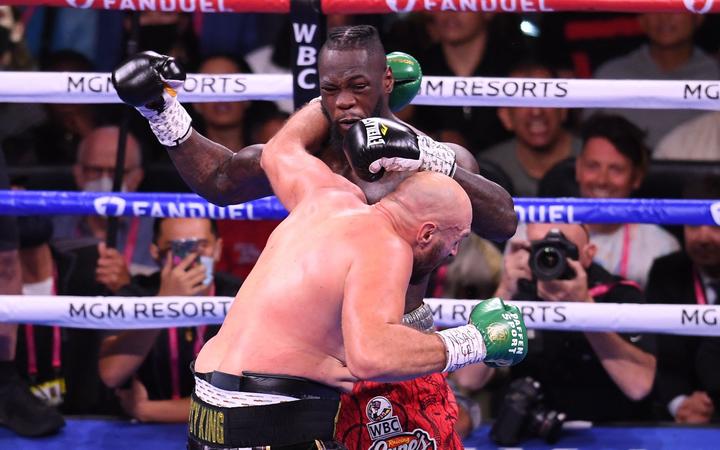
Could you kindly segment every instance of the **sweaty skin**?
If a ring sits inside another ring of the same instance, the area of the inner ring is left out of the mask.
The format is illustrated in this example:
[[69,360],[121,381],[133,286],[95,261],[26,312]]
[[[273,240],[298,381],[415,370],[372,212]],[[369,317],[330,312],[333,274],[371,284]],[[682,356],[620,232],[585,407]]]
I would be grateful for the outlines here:
[[398,189],[373,205],[368,205],[362,190],[343,177],[333,173],[323,162],[306,152],[304,144],[308,132],[307,121],[321,120],[319,109],[307,108],[296,113],[264,149],[262,163],[276,194],[290,214],[274,231],[258,261],[237,295],[219,333],[205,345],[196,360],[195,367],[198,372],[220,371],[237,375],[245,371],[303,376],[350,392],[356,380],[397,381],[443,370],[446,360],[446,348],[437,336],[420,332],[402,324],[406,289],[413,270],[428,273],[456,252],[462,239],[469,234],[472,216],[470,200],[462,188],[449,177],[431,172],[417,173],[399,185]]
[[[377,116],[397,120],[388,107],[388,95],[392,90],[393,78],[384,61],[372,59],[366,50],[324,50],[320,53],[319,67],[322,107],[327,115],[314,115],[315,119],[304,124],[304,145],[331,167],[333,171],[346,177],[362,189],[369,203],[374,203],[395,189],[398,184],[411,173],[405,172],[390,172],[377,182],[367,183],[355,177],[339,146],[345,131],[356,121],[366,117]],[[260,164],[262,145],[250,146],[235,153],[193,131],[189,139],[176,148],[169,149],[169,154],[182,177],[193,190],[213,203],[224,205],[244,202],[274,194]],[[472,154],[463,147],[449,144],[456,153],[458,168],[454,177],[471,199],[473,210],[472,231],[485,238],[501,241],[509,239],[515,232],[517,221],[511,197],[503,188],[478,175],[478,165]],[[406,311],[411,311],[420,305],[425,295],[428,277],[408,287]],[[310,103],[304,108],[320,110],[321,103]],[[304,167],[294,167],[288,170],[304,172]]]

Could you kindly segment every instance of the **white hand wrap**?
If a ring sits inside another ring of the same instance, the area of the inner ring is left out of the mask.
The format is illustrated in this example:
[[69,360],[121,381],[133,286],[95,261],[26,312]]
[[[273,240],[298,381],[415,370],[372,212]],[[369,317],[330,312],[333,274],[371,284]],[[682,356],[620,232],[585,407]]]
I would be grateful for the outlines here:
[[151,129],[161,144],[168,147],[176,146],[188,139],[191,133],[191,118],[184,107],[177,101],[176,92],[183,86],[184,80],[170,80],[160,77],[165,86],[162,97],[164,106],[162,112],[146,107],[140,107],[136,108],[144,117],[148,119]]
[[140,113],[148,119],[151,129],[156,136],[158,140],[162,145],[170,147],[176,146],[188,139],[191,133],[191,118],[183,106],[174,98],[169,101],[169,103],[163,111],[159,113],[153,109],[142,107],[136,108]]
[[420,159],[421,163],[420,170],[432,171],[444,174],[448,176],[453,177],[456,170],[456,157],[455,152],[443,143],[437,142],[429,137],[422,135],[418,135],[418,145],[420,149]]
[[444,174],[453,178],[456,170],[456,156],[454,151],[445,144],[438,142],[427,136],[422,135],[418,135],[417,139],[419,151],[419,159],[412,159],[397,157],[389,157],[381,158],[373,162],[369,166],[369,171],[373,173],[378,173],[383,168],[388,171],[432,171]]
[[480,332],[474,325],[467,325],[448,329],[437,332],[445,345],[447,353],[447,361],[443,372],[452,372],[465,366],[483,361],[486,355],[486,349],[484,341]]

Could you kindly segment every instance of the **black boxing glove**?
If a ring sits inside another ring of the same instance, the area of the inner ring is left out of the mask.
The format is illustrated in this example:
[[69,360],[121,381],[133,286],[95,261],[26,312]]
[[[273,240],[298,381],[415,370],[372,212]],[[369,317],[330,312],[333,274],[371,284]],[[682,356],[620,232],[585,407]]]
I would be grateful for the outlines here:
[[435,171],[452,177],[456,169],[456,159],[454,151],[444,144],[435,141],[427,136],[417,134],[408,126],[391,120],[380,118],[368,118],[359,121],[350,128],[344,139],[343,148],[347,158],[356,174],[363,180],[372,182],[381,178],[385,170],[392,171]]
[[177,91],[183,84],[186,78],[186,73],[176,62],[174,58],[150,51],[146,51],[135,55],[124,62],[112,72],[111,80],[120,98],[126,103],[136,108],[149,122],[151,128],[161,144],[170,147],[178,145],[183,142],[190,136],[191,128],[191,118],[185,109],[177,100]]

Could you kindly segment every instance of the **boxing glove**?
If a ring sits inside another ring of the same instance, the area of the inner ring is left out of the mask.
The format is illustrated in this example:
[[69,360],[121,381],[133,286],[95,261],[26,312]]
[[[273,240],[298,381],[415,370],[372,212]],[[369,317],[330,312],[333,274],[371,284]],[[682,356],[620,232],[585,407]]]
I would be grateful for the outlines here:
[[135,107],[149,122],[151,129],[162,144],[169,147],[178,145],[186,140],[190,136],[191,128],[191,118],[185,109],[177,100],[177,91],[183,84],[187,75],[173,58],[150,51],[146,51],[135,55],[124,62],[112,72],[111,80],[119,96],[123,102]]
[[447,362],[443,372],[451,372],[470,364],[482,362],[491,367],[503,367],[515,365],[525,358],[528,349],[527,332],[520,310],[515,306],[506,304],[499,298],[494,298],[478,303],[471,312],[468,325],[449,329],[438,332],[446,347],[447,353]]
[[454,151],[444,144],[437,142],[426,136],[416,134],[412,129],[405,125],[388,119],[378,118],[367,118],[357,122],[348,131],[343,142],[343,148],[348,160],[356,174],[363,180],[372,182],[382,177],[384,170],[395,171],[408,171],[427,170],[441,173],[453,177],[456,167]]
[[410,103],[420,90],[421,85],[422,73],[420,65],[416,59],[407,53],[399,52],[393,52],[386,55],[387,63],[393,74],[394,82],[394,86],[389,98],[389,106],[392,112],[396,112],[402,109]]

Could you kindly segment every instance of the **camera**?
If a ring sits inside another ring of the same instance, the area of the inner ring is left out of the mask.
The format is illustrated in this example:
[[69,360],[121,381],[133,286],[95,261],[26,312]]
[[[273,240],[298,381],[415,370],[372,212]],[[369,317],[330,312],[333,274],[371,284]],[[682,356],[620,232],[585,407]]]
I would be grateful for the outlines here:
[[558,279],[573,279],[576,275],[574,270],[568,265],[567,260],[569,258],[576,260],[580,257],[577,246],[565,237],[563,233],[556,229],[551,229],[543,239],[531,242],[529,265],[535,279],[546,281]]
[[524,439],[528,438],[539,437],[551,444],[558,441],[562,427],[566,417],[565,413],[546,408],[542,402],[544,397],[539,382],[530,377],[527,377],[512,381],[500,407],[497,418],[490,432],[490,437],[496,444],[505,446],[510,445],[516,445]]

